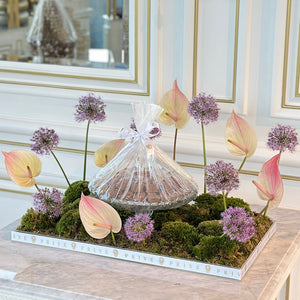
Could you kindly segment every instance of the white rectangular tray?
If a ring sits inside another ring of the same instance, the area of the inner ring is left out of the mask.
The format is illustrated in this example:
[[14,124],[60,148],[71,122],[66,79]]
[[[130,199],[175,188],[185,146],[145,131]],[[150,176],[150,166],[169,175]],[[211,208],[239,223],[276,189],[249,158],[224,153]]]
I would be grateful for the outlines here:
[[76,241],[62,239],[17,231],[11,231],[11,240],[19,242],[67,250],[91,254],[112,258],[151,265],[169,268],[187,271],[233,279],[241,280],[270,239],[276,230],[276,223],[273,224],[257,246],[253,251],[241,268],[235,268],[205,263],[198,261],[194,261],[183,259],[165,256],[149,253],[118,248],[117,247],[103,246]]

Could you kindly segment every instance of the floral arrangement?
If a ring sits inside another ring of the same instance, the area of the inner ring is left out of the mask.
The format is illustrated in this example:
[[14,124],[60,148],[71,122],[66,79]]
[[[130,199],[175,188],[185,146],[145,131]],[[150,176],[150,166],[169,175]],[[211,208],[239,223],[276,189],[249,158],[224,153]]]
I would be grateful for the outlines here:
[[[54,152],[59,143],[59,137],[53,129],[41,128],[33,133],[31,151],[23,150],[15,150],[8,153],[3,151],[7,172],[13,182],[22,187],[36,186],[37,192],[33,196],[33,206],[22,218],[19,230],[30,231],[128,248],[234,266],[239,268],[271,225],[272,221],[266,215],[268,210],[278,206],[283,196],[283,185],[278,166],[282,153],[287,150],[293,152],[298,144],[297,131],[289,126],[278,125],[270,130],[267,144],[270,149],[279,152],[263,164],[256,181],[253,182],[261,199],[268,202],[260,213],[251,212],[248,204],[241,199],[227,196],[231,191],[239,188],[239,174],[246,160],[254,154],[257,143],[255,131],[246,121],[232,112],[226,124],[225,139],[227,149],[234,155],[244,157],[238,170],[232,164],[219,160],[207,166],[205,142],[205,126],[218,120],[219,110],[216,100],[213,96],[202,93],[194,97],[190,103],[187,97],[179,90],[176,80],[172,89],[164,95],[159,104],[162,109],[159,120],[168,126],[175,125],[173,157],[175,161],[178,130],[184,127],[191,117],[201,126],[204,170],[204,182],[203,193],[198,195],[192,202],[173,209],[139,214],[114,207],[103,200],[91,197],[86,179],[86,165],[89,129],[91,123],[100,122],[106,120],[105,105],[101,98],[91,94],[81,97],[75,108],[75,120],[79,122],[87,121],[84,153],[83,174],[82,180],[70,183],[64,170]],[[41,162],[38,156],[52,154],[67,181],[68,187],[64,194],[54,188],[39,188],[34,179],[41,173]],[[95,152],[94,159],[97,166],[103,169],[125,146],[126,142],[123,137],[106,143]],[[160,136],[160,128],[155,126],[150,133],[150,138]],[[130,126],[131,130],[138,131],[133,120]]]

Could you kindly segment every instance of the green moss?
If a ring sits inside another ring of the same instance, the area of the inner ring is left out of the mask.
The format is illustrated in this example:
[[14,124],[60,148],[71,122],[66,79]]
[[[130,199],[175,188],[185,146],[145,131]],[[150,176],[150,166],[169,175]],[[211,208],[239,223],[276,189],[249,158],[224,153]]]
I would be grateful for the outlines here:
[[196,227],[199,223],[210,219],[211,218],[210,213],[210,208],[200,207],[196,204],[187,204],[177,208],[176,212],[180,217],[181,221],[186,222]]
[[33,232],[37,233],[41,231],[45,232],[45,231],[50,233],[55,231],[55,225],[58,219],[59,218],[52,218],[47,215],[49,214],[43,214],[37,211],[36,212],[33,208],[29,208],[26,213],[22,216],[20,224],[17,229],[17,230]]
[[187,251],[189,251],[193,249],[191,248],[199,242],[199,236],[196,228],[189,224],[185,222],[176,221],[174,222],[170,222],[164,223],[162,227],[160,232],[160,236],[166,240],[169,246],[174,247],[179,247],[180,249],[184,249]]
[[234,241],[230,240],[230,238],[226,236],[203,236],[205,235],[201,236],[199,244],[193,247],[193,252],[194,256],[200,260],[204,261],[208,261],[210,259],[214,257],[219,257],[232,255],[234,249],[238,247],[238,244]]
[[177,211],[175,210],[167,210],[163,211],[154,211],[152,216],[151,216],[154,222],[154,228],[157,230],[161,230],[163,224],[170,221],[174,221],[178,220],[179,216],[175,213]]
[[82,193],[85,195],[89,195],[90,193],[88,186],[89,182],[87,181],[76,181],[71,184],[65,192],[64,196],[65,196],[63,201],[66,203],[70,203],[80,198]]
[[72,209],[65,213],[61,218],[57,224],[56,227],[57,232],[62,236],[68,238],[78,239],[85,240],[89,240],[91,239],[89,235],[86,232],[81,222],[78,209]]
[[212,220],[210,221],[206,221],[199,223],[198,227],[197,227],[199,235],[200,234],[201,234],[209,236],[219,236],[223,234],[223,229],[218,220]]

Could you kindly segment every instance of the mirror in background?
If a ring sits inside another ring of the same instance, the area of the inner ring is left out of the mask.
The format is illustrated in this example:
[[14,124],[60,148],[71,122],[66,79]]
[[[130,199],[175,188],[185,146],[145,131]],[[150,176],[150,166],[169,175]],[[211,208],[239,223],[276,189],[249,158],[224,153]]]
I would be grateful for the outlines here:
[[129,14],[129,0],[0,0],[0,60],[15,61],[33,63],[40,63],[100,68],[118,68],[127,69],[129,62],[129,26],[128,22]]

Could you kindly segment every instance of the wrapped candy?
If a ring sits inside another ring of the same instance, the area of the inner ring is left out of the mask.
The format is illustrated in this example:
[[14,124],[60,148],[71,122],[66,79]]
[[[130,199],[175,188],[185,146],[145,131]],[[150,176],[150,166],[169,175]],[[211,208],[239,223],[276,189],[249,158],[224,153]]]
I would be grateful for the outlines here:
[[31,47],[32,55],[39,58],[40,62],[46,62],[50,63],[62,58],[74,58],[75,54],[75,47],[77,38],[75,30],[71,21],[65,9],[59,0],[40,0],[37,6],[32,23],[28,33],[27,40]]
[[173,160],[156,145],[154,140],[160,133],[159,124],[154,120],[162,110],[159,106],[152,104],[135,104],[133,106],[135,115],[134,119],[136,128],[122,129],[121,136],[129,141],[125,147],[105,166],[99,170],[89,184],[89,188],[93,196],[105,201],[118,208],[126,209],[138,213],[175,208],[183,205],[195,199],[198,193],[198,189],[197,185],[189,175]]

